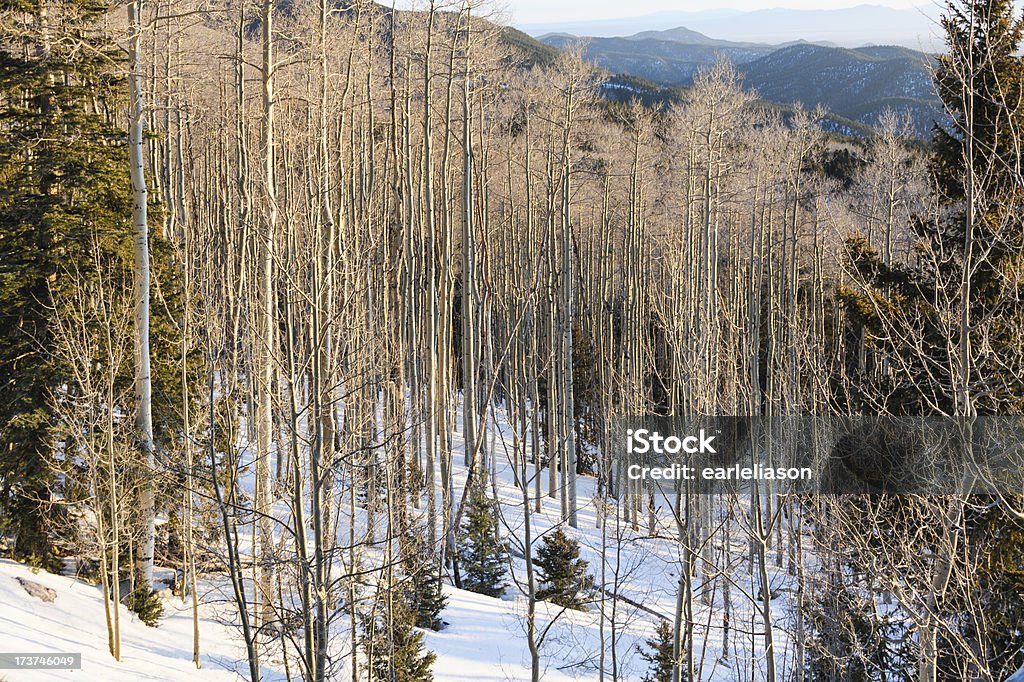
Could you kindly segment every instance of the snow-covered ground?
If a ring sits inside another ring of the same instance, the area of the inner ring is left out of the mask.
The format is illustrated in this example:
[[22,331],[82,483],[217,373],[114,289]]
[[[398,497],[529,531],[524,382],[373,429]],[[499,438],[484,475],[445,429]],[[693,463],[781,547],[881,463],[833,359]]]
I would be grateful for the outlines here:
[[[10,682],[64,680],[80,680],[84,682],[129,682],[174,680],[219,681],[238,681],[236,670],[242,670],[240,641],[235,630],[218,622],[216,604],[206,604],[201,607],[201,669],[197,670],[192,661],[192,621],[190,605],[176,598],[165,598],[165,615],[156,629],[148,627],[121,605],[121,662],[115,661],[107,650],[107,635],[101,589],[73,578],[37,571],[10,561],[0,561],[0,653],[82,653],[81,670],[0,670],[0,679]],[[50,588],[57,595],[51,604],[29,595],[17,578]]]
[[[114,661],[107,651],[105,620],[100,588],[67,577],[38,572],[9,561],[0,561],[0,652],[82,652],[82,671],[0,671],[0,681],[43,680],[236,680],[246,676],[245,652],[224,576],[206,576],[200,584],[202,668],[197,671],[192,663],[192,625],[190,605],[165,592],[165,616],[155,630],[146,626],[122,606],[122,661]],[[671,620],[676,608],[680,550],[666,499],[659,500],[657,537],[651,537],[645,513],[637,531],[618,520],[614,509],[600,529],[592,479],[579,480],[579,529],[566,529],[578,542],[597,584],[621,596],[612,612],[612,599],[606,599],[604,620],[596,602],[586,612],[566,611],[545,603],[538,604],[538,629],[545,630],[554,618],[542,646],[542,679],[554,682],[597,681],[602,649],[607,680],[614,665],[619,681],[641,680],[648,665],[637,653],[637,645],[652,636],[660,617]],[[438,656],[433,668],[436,682],[517,682],[530,679],[530,658],[525,631],[526,600],[510,579],[506,597],[496,599],[446,586],[448,604],[441,616],[447,625],[440,632],[425,632],[425,645]],[[742,513],[737,513],[719,536],[731,538],[727,561],[720,543],[715,545],[714,575],[727,575],[732,586],[728,657],[724,657],[722,579],[701,583],[706,572],[698,569],[695,585],[695,665],[703,680],[721,681],[763,679],[765,664],[759,612],[755,603],[759,588],[748,568]],[[497,409],[487,446],[495,456],[503,535],[521,537],[523,523],[522,500],[505,453],[511,451],[512,436],[501,409]],[[776,659],[784,671],[793,654],[788,636],[788,576],[772,566],[772,609],[778,628],[775,634]],[[560,523],[559,500],[543,497],[544,511],[531,517],[535,540]],[[57,597],[51,604],[30,596],[16,580],[19,576],[55,590]],[[454,436],[457,495],[465,480],[460,433]],[[273,654],[264,673],[266,682],[285,678],[281,659]],[[513,560],[514,577],[525,582],[524,561]],[[347,644],[347,633],[335,631],[340,652]]]

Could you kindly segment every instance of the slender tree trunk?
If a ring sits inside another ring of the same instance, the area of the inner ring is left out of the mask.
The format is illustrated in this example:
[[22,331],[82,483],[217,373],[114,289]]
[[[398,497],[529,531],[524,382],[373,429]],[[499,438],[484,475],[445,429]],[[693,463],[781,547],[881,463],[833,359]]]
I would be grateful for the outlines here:
[[141,15],[143,8],[142,0],[134,0],[128,5],[130,30],[129,45],[129,137],[130,173],[133,191],[133,218],[135,235],[134,270],[136,371],[135,376],[136,411],[135,422],[141,458],[142,476],[139,504],[144,533],[142,546],[136,557],[137,580],[152,590],[156,527],[154,479],[155,473],[155,455],[152,416],[152,393],[150,355],[150,264],[148,238],[148,192],[145,175],[143,130],[145,111],[142,83],[143,73],[141,40],[142,36]]
[[261,14],[262,32],[263,158],[265,211],[264,231],[261,236],[259,297],[258,382],[256,472],[254,509],[258,542],[256,589],[260,602],[258,631],[274,620],[273,597],[274,588],[273,571],[273,557],[274,553],[272,511],[272,483],[270,462],[273,433],[272,393],[273,389],[276,312],[274,280],[275,272],[275,242],[277,237],[278,207],[276,174],[275,135],[274,46],[273,25],[274,3],[270,0],[264,0]]

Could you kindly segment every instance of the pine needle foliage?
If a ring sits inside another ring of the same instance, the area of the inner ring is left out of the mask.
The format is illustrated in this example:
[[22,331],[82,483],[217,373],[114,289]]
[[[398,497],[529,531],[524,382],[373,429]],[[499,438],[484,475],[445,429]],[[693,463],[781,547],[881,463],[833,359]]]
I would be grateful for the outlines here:
[[432,682],[433,678],[431,668],[437,656],[424,647],[424,633],[416,628],[416,614],[399,589],[389,596],[383,591],[378,592],[378,600],[371,615],[364,619],[363,627],[364,631],[363,642],[370,682]]
[[47,3],[3,2],[0,6],[0,527],[15,537],[14,555],[56,569],[55,537],[66,529],[44,502],[50,498],[56,418],[49,404],[52,391],[64,383],[66,371],[52,354],[53,338],[54,294],[71,286],[64,271],[68,262],[82,263],[81,277],[95,276],[87,269],[97,248],[103,260],[131,260],[131,199],[125,138],[105,114],[116,106],[121,84],[114,75],[119,58],[114,42],[98,28],[110,6],[91,0],[61,0]]
[[[649,663],[648,673],[643,677],[643,682],[672,682],[672,676],[673,666],[675,662],[673,653],[674,645],[673,628],[667,620],[661,620],[656,630],[654,638],[645,639],[645,646],[638,645],[637,650],[641,658]],[[684,678],[680,678],[680,682],[688,682]]]
[[504,579],[507,573],[507,568],[505,548],[499,537],[497,506],[486,494],[481,486],[475,486],[470,495],[461,534],[460,557],[463,589],[493,597],[501,597],[505,591]]
[[567,535],[562,529],[558,528],[544,538],[542,545],[537,551],[535,562],[539,572],[541,586],[537,593],[537,598],[565,607],[584,611],[586,600],[585,592],[591,587],[592,582],[587,574],[588,563],[580,557],[580,548],[578,543]]
[[447,603],[447,598],[444,594],[437,559],[432,550],[422,540],[422,534],[410,533],[403,543],[404,560],[403,565],[406,578],[403,584],[402,592],[413,614],[415,626],[436,631],[442,630],[444,623],[440,616]]
[[140,583],[129,596],[127,602],[129,609],[135,613],[144,624],[150,627],[157,627],[158,623],[164,612],[163,603],[159,593]]

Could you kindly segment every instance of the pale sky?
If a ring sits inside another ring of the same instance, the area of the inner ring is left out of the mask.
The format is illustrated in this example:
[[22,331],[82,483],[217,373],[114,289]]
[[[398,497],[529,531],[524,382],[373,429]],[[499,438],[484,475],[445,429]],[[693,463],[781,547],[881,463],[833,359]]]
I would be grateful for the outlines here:
[[903,9],[929,4],[929,0],[497,0],[498,6],[504,6],[508,11],[507,22],[514,24],[526,24],[636,17],[668,10],[689,12],[716,9],[756,10],[783,7],[797,9],[833,9],[868,4],[880,5]]

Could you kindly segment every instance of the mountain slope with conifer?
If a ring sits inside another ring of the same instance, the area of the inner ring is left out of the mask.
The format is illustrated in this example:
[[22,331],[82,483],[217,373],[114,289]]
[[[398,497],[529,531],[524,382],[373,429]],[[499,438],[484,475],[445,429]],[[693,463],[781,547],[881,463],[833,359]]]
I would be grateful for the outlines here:
[[784,103],[800,103],[809,109],[819,104],[840,115],[865,124],[874,124],[885,108],[909,112],[916,132],[923,136],[930,132],[933,122],[942,116],[941,104],[934,91],[931,79],[932,58],[926,54],[895,46],[876,46],[851,49],[802,44],[783,48],[753,61],[738,65],[746,86],[755,89],[763,99]]
[[543,35],[538,42],[562,50],[582,41],[584,58],[608,72],[642,79],[661,86],[685,87],[691,84],[695,73],[723,58],[733,63],[744,77],[744,86],[756,91],[761,99],[783,105],[801,104],[809,110],[820,104],[834,115],[857,124],[873,125],[887,108],[908,113],[915,133],[922,138],[930,134],[935,121],[943,119],[942,107],[932,85],[933,56],[901,46],[868,46],[852,49],[821,43],[799,42],[780,45],[720,40],[683,27],[661,31],[647,31],[624,37],[578,37],[563,33]]

